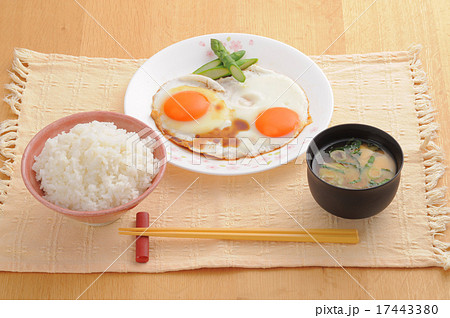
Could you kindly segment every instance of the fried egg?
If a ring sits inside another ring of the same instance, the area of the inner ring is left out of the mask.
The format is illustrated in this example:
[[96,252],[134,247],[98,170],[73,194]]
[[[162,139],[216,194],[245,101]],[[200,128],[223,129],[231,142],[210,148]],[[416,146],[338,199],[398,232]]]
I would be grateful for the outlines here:
[[158,92],[154,95],[152,107],[152,116],[158,128],[172,141],[193,151],[201,153],[222,159],[233,159],[245,157],[253,157],[279,148],[297,136],[306,125],[310,123],[308,108],[308,100],[304,92],[296,83],[286,76],[254,65],[243,72],[247,79],[243,84],[230,77],[224,78],[217,81],[200,75],[189,75],[172,80],[164,84]]
[[309,114],[309,102],[303,89],[289,77],[255,65],[244,71],[246,80],[243,84],[229,77],[217,81],[225,90],[225,98],[234,112],[234,117],[249,122],[249,129],[238,133],[235,137],[240,141],[237,146],[236,153],[237,158],[250,155],[254,156],[268,152],[281,147],[297,136],[311,121]]
[[224,89],[215,81],[207,77],[199,75],[188,75],[166,82],[153,97],[152,113],[152,117],[161,131],[179,139],[190,141],[197,135],[208,132],[216,128],[223,128],[231,124],[230,110],[225,104],[223,98]]

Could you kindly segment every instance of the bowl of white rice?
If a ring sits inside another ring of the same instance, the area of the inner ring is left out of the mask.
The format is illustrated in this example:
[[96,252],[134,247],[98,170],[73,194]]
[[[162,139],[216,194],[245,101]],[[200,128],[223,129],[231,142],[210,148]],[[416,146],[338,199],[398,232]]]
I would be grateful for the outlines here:
[[166,163],[166,151],[160,135],[142,122],[132,117],[114,112],[95,111],[75,114],[58,120],[45,127],[34,136],[24,151],[21,164],[22,177],[26,187],[37,200],[47,207],[78,221],[92,225],[105,225],[117,220],[123,214],[137,205],[153,191],[160,181],[165,171]]

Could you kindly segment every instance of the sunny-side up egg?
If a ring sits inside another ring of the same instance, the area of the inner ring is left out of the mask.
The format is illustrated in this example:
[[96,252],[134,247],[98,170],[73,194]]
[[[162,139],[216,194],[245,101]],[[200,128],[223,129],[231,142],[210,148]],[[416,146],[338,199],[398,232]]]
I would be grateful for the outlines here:
[[194,149],[193,140],[213,131],[219,131],[226,127],[231,125],[232,119],[232,113],[223,100],[224,90],[217,82],[207,77],[199,75],[187,75],[169,81],[164,84],[153,97],[152,111],[151,115],[155,122],[159,130],[163,132],[168,138],[180,145],[198,151],[198,149]]
[[231,109],[235,118],[243,120],[249,124],[249,129],[238,132],[236,137],[239,141],[234,154],[229,153],[228,157],[234,157],[254,156],[268,152],[281,147],[296,137],[311,120],[309,113],[309,104],[306,95],[300,86],[287,76],[254,65],[243,72],[246,77],[245,83],[241,83],[229,77],[218,80],[218,82],[225,90],[224,98]]

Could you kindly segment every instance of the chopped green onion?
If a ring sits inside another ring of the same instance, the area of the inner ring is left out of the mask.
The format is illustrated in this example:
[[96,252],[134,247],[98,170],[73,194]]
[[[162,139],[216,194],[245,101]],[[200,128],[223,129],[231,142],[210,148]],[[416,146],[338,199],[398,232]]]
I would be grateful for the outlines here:
[[325,164],[322,164],[321,167],[332,171],[338,172],[344,174],[346,173],[343,170],[332,167]]
[[369,183],[369,185],[373,187],[373,186],[377,186],[378,185],[377,182],[373,181],[375,180],[370,180]]
[[378,183],[373,180],[371,180],[369,181],[369,185],[373,187],[374,186],[378,186],[386,183],[392,179],[384,179],[384,180]]
[[382,185],[382,184],[386,183],[392,179],[385,179],[379,183],[378,184],[378,185]]
[[373,164],[375,160],[375,157],[372,155],[369,159],[365,166],[365,167],[370,168]]

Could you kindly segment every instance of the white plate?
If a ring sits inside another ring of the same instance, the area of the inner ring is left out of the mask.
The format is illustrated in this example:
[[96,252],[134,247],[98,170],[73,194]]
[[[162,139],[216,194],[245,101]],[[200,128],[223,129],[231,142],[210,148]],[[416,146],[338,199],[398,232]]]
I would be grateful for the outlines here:
[[168,141],[165,143],[169,162],[179,167],[200,173],[218,175],[241,175],[259,172],[277,167],[294,159],[305,152],[312,138],[327,127],[330,122],[333,110],[333,95],[331,87],[326,77],[319,67],[308,57],[296,49],[281,42],[269,38],[248,34],[231,33],[227,34],[212,34],[191,38],[174,44],[162,50],[147,60],[135,74],[131,80],[126,91],[124,108],[126,114],[134,117],[146,123],[157,130],[155,123],[150,116],[152,97],[162,84],[173,78],[191,73],[206,62],[216,58],[210,48],[210,38],[220,39],[231,52],[243,49],[246,50],[245,58],[259,58],[258,65],[286,75],[297,82],[305,91],[310,103],[310,112],[313,122],[304,129],[299,136],[284,147],[251,159],[242,159],[233,161],[206,159]]

